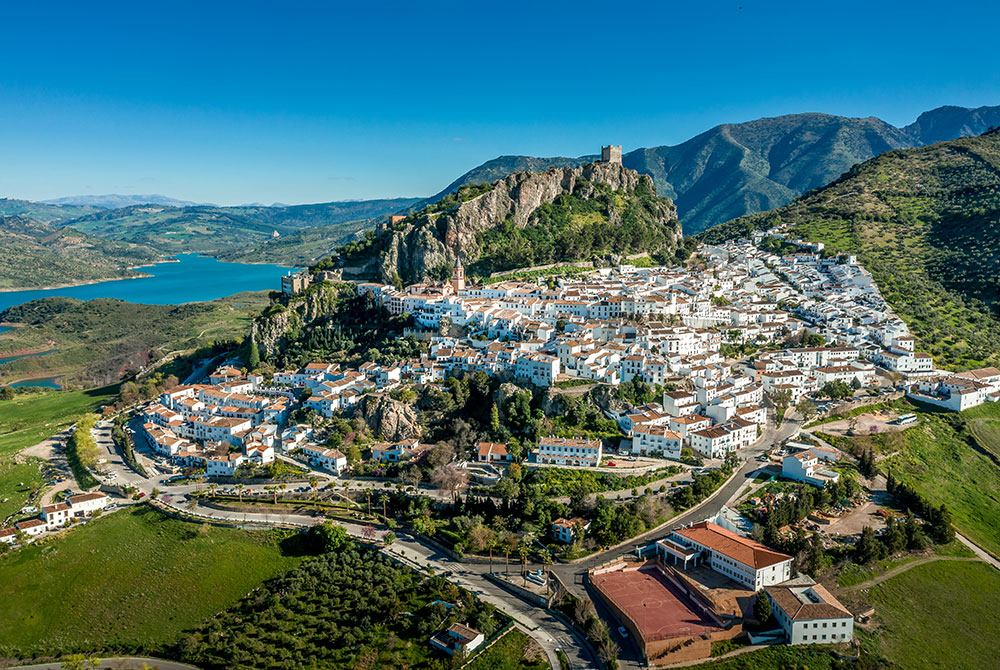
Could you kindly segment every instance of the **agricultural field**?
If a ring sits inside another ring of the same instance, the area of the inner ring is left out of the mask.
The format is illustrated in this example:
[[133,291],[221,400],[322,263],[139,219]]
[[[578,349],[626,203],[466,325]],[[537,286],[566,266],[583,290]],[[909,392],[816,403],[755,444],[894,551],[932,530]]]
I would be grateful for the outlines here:
[[984,563],[940,561],[917,566],[868,590],[868,599],[875,608],[880,627],[874,635],[866,637],[864,644],[901,667],[910,670],[945,668],[952,670],[977,670],[996,666],[996,641],[1000,633],[1000,620],[996,616],[996,594],[1000,592],[1000,572]]
[[276,534],[223,529],[172,520],[147,507],[117,511],[46,541],[38,542],[0,559],[0,648],[6,656],[102,650],[155,650],[177,638],[183,632],[232,605],[263,582],[296,566],[300,559],[282,553]]
[[[12,454],[38,443],[74,423],[80,415],[99,410],[101,406],[113,403],[117,395],[118,385],[82,391],[53,391],[37,393],[20,393],[10,400],[0,400],[0,456]],[[4,495],[0,489],[0,499]]]

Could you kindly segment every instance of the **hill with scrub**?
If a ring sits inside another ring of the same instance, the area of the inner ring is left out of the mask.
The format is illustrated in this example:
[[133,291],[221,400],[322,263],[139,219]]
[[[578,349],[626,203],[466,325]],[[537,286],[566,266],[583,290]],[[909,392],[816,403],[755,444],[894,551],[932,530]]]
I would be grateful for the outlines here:
[[1000,364],[1000,319],[997,314],[1000,279],[1000,132],[992,131],[979,136],[939,143],[924,148],[888,152],[857,166],[831,184],[778,209],[737,219],[700,234],[701,241],[713,243],[746,235],[750,231],[776,227],[808,240],[825,243],[827,251],[853,253],[871,270],[884,295],[940,367],[957,368]]
[[382,281],[411,283],[425,278],[442,279],[449,277],[459,255],[471,275],[486,276],[494,272],[564,262],[620,259],[626,255],[643,252],[672,255],[682,235],[672,201],[659,197],[650,178],[616,164],[596,162],[573,168],[552,168],[542,172],[517,172],[490,184],[467,185],[399,221],[367,234],[361,241],[343,246],[336,257],[320,265],[344,265],[346,276],[368,276]]
[[103,239],[83,233],[71,227],[60,227],[39,221],[24,215],[0,216],[0,289],[9,289],[50,286],[140,276],[133,268],[155,262],[161,258],[157,251],[146,246]]

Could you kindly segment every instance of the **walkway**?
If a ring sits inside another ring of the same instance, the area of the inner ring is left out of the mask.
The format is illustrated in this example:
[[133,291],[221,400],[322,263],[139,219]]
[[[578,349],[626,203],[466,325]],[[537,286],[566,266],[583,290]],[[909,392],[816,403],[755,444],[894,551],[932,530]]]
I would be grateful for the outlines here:
[[920,565],[938,561],[949,561],[982,562],[978,557],[933,556],[916,559],[916,560],[897,566],[874,578],[856,585],[845,587],[839,590],[846,592],[866,589],[879,584],[900,574]]

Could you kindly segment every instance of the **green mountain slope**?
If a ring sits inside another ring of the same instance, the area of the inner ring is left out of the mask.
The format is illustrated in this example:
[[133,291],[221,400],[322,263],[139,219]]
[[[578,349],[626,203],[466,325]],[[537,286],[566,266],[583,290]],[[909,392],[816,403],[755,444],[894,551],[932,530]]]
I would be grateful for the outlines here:
[[[979,134],[1000,123],[1000,106],[979,108],[943,107],[923,113],[914,123],[900,129],[876,118],[851,118],[814,113],[788,115],[718,126],[680,144],[637,149],[622,156],[624,166],[651,176],[659,193],[675,201],[685,232],[693,235],[712,226],[743,215],[782,206],[804,192],[825,185],[856,164],[888,150],[923,146],[929,143]],[[495,180],[515,171],[553,167],[574,167],[590,161],[593,157],[567,158],[538,158],[526,156],[501,156],[467,172],[434,198],[438,198],[464,184]]]
[[1000,130],[977,137],[960,139],[911,150],[888,152],[857,166],[831,184],[778,209],[737,219],[702,233],[698,238],[711,243],[744,235],[751,230],[778,226],[812,241],[823,241],[831,251],[855,253],[872,272],[886,298],[942,367],[966,367],[1000,363],[1000,321],[997,316],[1000,281]]
[[[147,245],[169,254],[184,252],[197,252],[223,255],[271,240],[275,231],[282,237],[313,226],[334,226],[349,223],[348,235],[356,230],[356,221],[373,218],[405,209],[417,201],[414,197],[393,199],[337,202],[280,207],[251,206],[231,207],[172,207],[160,205],[137,205],[114,210],[103,210],[66,223],[95,236]],[[270,262],[286,262],[288,258],[276,255],[260,259]],[[340,236],[333,228],[331,234]]]
[[102,239],[81,233],[73,228],[65,227],[60,228],[22,216],[0,217],[0,289],[39,287],[127,277],[140,275],[129,268],[154,262],[160,258],[160,254],[147,247]]

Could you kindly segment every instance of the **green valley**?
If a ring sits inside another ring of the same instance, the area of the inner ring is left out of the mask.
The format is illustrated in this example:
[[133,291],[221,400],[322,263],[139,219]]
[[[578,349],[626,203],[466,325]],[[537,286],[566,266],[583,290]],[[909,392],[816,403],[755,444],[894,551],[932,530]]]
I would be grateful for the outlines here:
[[0,365],[0,383],[28,377],[63,376],[61,382],[73,386],[95,386],[116,382],[127,375],[169,356],[189,352],[218,341],[241,339],[248,330],[252,312],[258,312],[268,305],[267,292],[249,292],[209,302],[178,305],[146,305],[105,298],[85,301],[68,298],[47,298],[18,305],[0,313],[0,319],[22,325],[0,334],[0,358],[7,352],[52,350],[47,355],[26,357]]

